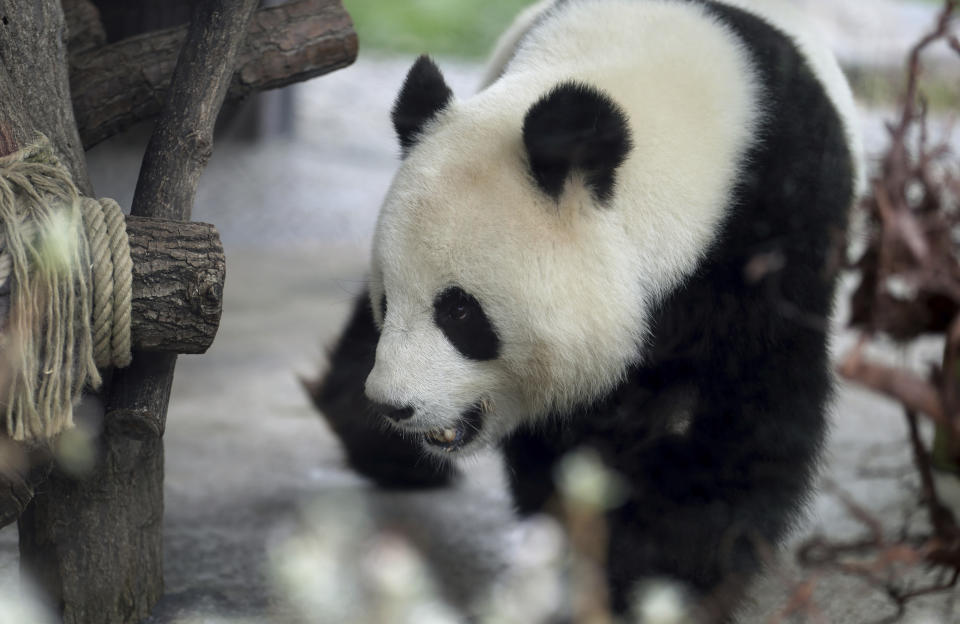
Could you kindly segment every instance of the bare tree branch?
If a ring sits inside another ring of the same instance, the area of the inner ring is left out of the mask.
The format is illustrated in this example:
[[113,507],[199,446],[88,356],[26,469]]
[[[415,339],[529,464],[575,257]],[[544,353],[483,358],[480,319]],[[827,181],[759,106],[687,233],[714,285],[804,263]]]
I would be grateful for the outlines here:
[[853,350],[841,363],[838,370],[843,377],[860,384],[900,402],[915,411],[922,412],[936,422],[945,424],[948,422],[936,390],[925,380],[911,372],[866,361],[859,351]]
[[[921,55],[933,42],[944,41],[960,53],[956,37],[951,32],[957,0],[946,0],[934,28],[913,47],[908,55],[906,93],[897,122],[887,125],[891,140],[869,194],[860,205],[867,217],[868,233],[867,249],[855,265],[861,280],[852,298],[852,326],[862,330],[861,338],[837,367],[842,376],[902,403],[905,411],[914,468],[921,484],[922,498],[932,529],[916,536],[903,527],[898,536],[885,536],[881,520],[846,494],[835,492],[847,511],[867,528],[865,537],[844,542],[818,536],[806,542],[798,552],[798,561],[818,575],[826,569],[857,577],[889,598],[896,610],[884,623],[902,619],[910,599],[953,588],[960,577],[960,529],[953,513],[940,500],[932,474],[931,457],[919,433],[918,414],[926,415],[952,443],[960,439],[960,244],[953,235],[960,219],[951,206],[960,191],[960,172],[945,142],[931,147],[927,119],[928,106],[920,90]],[[942,361],[925,377],[910,370],[867,361],[864,352],[867,342],[881,333],[903,343],[931,333],[946,338]],[[925,578],[916,587],[909,578],[922,568],[935,570],[935,580]]]

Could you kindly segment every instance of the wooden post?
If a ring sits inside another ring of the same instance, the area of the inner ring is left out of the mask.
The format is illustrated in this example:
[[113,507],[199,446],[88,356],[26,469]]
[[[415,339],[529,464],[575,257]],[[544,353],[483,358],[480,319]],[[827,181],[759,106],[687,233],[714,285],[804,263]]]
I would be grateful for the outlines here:
[[[175,355],[136,352],[133,365],[116,374],[108,397],[102,439],[102,461],[89,477],[80,482],[54,472],[19,519],[21,568],[38,582],[52,604],[59,607],[65,624],[135,622],[145,618],[162,594],[163,432]],[[170,94],[172,117],[193,125],[160,122],[158,126],[176,145],[153,147],[153,161],[148,157],[142,174],[160,181],[161,190],[138,192],[139,215],[188,217],[196,185],[212,144],[212,125],[228,86],[236,51],[257,0],[199,4],[179,64],[193,69],[186,80],[174,78]],[[56,0],[0,0],[0,122],[16,128],[15,140],[25,144],[39,130],[50,137],[82,192],[92,196],[67,85],[63,14]],[[200,108],[202,117],[180,117],[176,114]],[[164,194],[163,189],[193,189],[189,194]],[[138,428],[130,423],[148,423]]]
[[[134,622],[146,617],[163,592],[161,523],[163,510],[162,436],[165,428],[165,414],[143,399],[144,390],[136,385],[124,387],[114,384],[113,393],[121,392],[118,406],[105,415],[99,466],[81,482],[55,471],[38,492],[35,484],[45,475],[36,473],[43,465],[35,460],[25,462],[26,472],[20,479],[10,479],[15,487],[0,508],[8,516],[19,514],[21,566],[61,608],[65,622]],[[163,371],[151,366],[147,350],[201,353],[212,343],[220,319],[225,265],[222,247],[215,229],[208,224],[128,217],[127,224],[134,278],[133,289],[132,341],[137,353],[141,374],[159,377]],[[24,511],[23,504],[35,495]],[[169,393],[169,380],[163,390]]]
[[[137,351],[131,366],[116,372],[105,402],[104,458],[94,475],[81,483],[54,474],[43,494],[37,496],[20,520],[22,564],[62,609],[65,624],[134,622],[145,618],[162,594],[163,445],[162,441],[176,355]],[[212,152],[213,126],[233,74],[236,55],[259,0],[202,0],[196,7],[184,46],[180,53],[168,96],[145,155],[131,213],[138,216],[188,220],[200,175]],[[130,423],[153,423],[131,435]]]
[[[161,217],[176,221],[188,220],[198,180],[211,152],[213,122],[228,91],[235,97],[299,80],[351,63],[356,53],[356,38],[339,0],[293,0],[284,6],[256,11],[257,0],[199,0],[172,78],[146,55],[137,62],[124,64],[109,86],[91,84],[116,49],[106,44],[89,0],[62,0],[71,15],[70,49],[77,73],[89,69],[95,73],[77,82],[78,100],[70,102],[64,16],[59,0],[0,0],[0,154],[27,144],[41,131],[49,138],[83,194],[93,197],[73,109],[87,116],[118,102],[83,98],[83,89],[105,88],[101,96],[125,94],[129,80],[147,79],[149,100],[159,94],[167,100],[144,161],[128,229],[134,263],[134,364],[114,374],[105,397],[104,430],[100,439],[102,460],[91,475],[79,482],[55,472],[39,487],[51,465],[43,449],[0,448],[0,527],[20,513],[21,568],[35,578],[67,624],[136,622],[146,617],[162,593],[163,433],[176,355],[159,351],[200,352],[210,344],[219,317],[223,267],[222,250],[210,225],[151,221],[140,217]],[[91,143],[117,132],[130,123],[156,114],[158,109],[139,94],[120,103],[120,115],[86,123]],[[172,62],[172,47],[161,60]]]
[[[204,353],[214,341],[222,309],[222,296],[225,273],[224,253],[216,229],[210,224],[177,222],[128,216],[126,223],[133,264],[133,293],[131,330],[133,349],[143,351],[162,351],[172,353]],[[0,528],[17,520],[33,498],[37,487],[47,478],[51,465],[49,455],[44,448],[29,449],[0,436]],[[148,412],[128,412],[123,414],[121,427],[130,437],[139,438],[162,435],[163,425]],[[8,291],[0,290],[0,328],[6,320]]]

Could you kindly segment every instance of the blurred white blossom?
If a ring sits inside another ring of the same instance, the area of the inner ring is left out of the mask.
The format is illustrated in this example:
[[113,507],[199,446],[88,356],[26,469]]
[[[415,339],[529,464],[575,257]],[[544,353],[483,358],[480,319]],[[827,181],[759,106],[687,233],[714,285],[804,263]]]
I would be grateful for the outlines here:
[[509,547],[512,554],[509,567],[492,589],[482,621],[486,624],[534,624],[548,621],[566,608],[565,581],[569,552],[563,529],[555,519],[545,515],[539,515],[526,520],[511,536]]
[[42,604],[35,593],[25,579],[12,588],[0,586],[0,623],[47,624],[55,624],[57,620]]
[[372,523],[362,497],[343,494],[333,505],[329,499],[308,509],[302,529],[279,542],[270,552],[274,581],[282,600],[289,603],[305,622],[364,624],[394,623],[401,624],[456,624],[460,620],[442,598],[422,557],[402,536],[378,530]]
[[638,624],[693,624],[695,620],[690,608],[691,601],[682,585],[666,580],[643,582],[639,587],[634,596],[633,610],[634,621]]
[[567,503],[599,512],[615,508],[622,504],[627,494],[627,487],[622,477],[607,467],[597,453],[591,450],[578,450],[565,455],[558,468],[557,479],[562,495]]

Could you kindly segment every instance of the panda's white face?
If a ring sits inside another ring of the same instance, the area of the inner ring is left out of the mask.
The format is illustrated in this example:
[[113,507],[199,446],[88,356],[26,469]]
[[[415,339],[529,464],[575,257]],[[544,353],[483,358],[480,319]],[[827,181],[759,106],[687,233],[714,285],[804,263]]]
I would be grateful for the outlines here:
[[367,396],[376,403],[407,410],[392,421],[403,431],[423,437],[427,449],[443,453],[465,451],[498,440],[523,423],[535,422],[549,412],[564,410],[605,394],[637,357],[643,325],[644,299],[620,215],[602,207],[575,174],[558,202],[543,192],[531,178],[520,136],[524,110],[500,113],[501,119],[482,119],[492,112],[451,102],[404,160],[380,214],[374,242],[371,302],[381,333],[374,367],[366,382]]
[[607,394],[641,358],[653,307],[697,268],[722,223],[741,164],[763,111],[747,54],[735,36],[702,10],[687,3],[584,2],[568,3],[527,37],[501,78],[480,93],[464,101],[455,101],[435,64],[422,57],[411,70],[392,114],[405,156],[380,215],[374,241],[371,298],[381,337],[365,390],[401,430],[423,437],[427,449],[439,452],[464,451],[498,439],[522,425],[578,408]]

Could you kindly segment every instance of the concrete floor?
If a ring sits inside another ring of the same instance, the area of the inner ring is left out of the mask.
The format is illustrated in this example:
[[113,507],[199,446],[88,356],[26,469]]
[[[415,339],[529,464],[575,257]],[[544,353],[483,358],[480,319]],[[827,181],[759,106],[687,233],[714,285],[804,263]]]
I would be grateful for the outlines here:
[[[228,268],[223,321],[216,343],[207,355],[180,358],[166,432],[165,596],[150,622],[461,622],[460,612],[485,613],[488,594],[504,595],[498,579],[510,578],[515,590],[531,580],[509,572],[530,565],[528,553],[538,543],[550,552],[550,528],[519,524],[512,518],[497,459],[491,455],[471,463],[466,482],[451,490],[406,494],[380,492],[343,468],[342,452],[299,388],[298,376],[312,376],[323,363],[323,347],[337,335],[353,296],[363,285],[369,234],[397,161],[387,112],[410,60],[363,58],[350,69],[298,87],[297,137],[254,144],[221,141],[203,181],[193,218],[218,224],[227,250]],[[844,385],[836,401],[825,476],[854,495],[890,527],[898,527],[918,495],[904,444],[904,420],[894,405]],[[404,602],[395,618],[352,607],[373,591],[348,582],[356,552],[368,552],[371,536],[396,536],[383,560],[403,563],[390,569],[415,570],[424,560],[429,570],[419,612]],[[892,611],[881,594],[853,581],[821,574],[815,595],[824,622],[871,622]],[[127,138],[95,149],[90,155],[91,171],[98,193],[129,204],[142,146]],[[766,622],[785,605],[790,588],[808,574],[795,568],[788,550],[753,592],[755,603],[742,622]],[[834,536],[853,535],[858,528],[832,494],[822,492],[814,498],[809,519],[797,530],[796,542],[819,532]],[[15,528],[0,530],[0,622],[12,621],[4,595],[22,603],[16,579]],[[960,593],[954,591],[914,602],[904,622],[960,623]],[[479,74],[476,66],[442,62],[456,93],[472,92]],[[325,577],[317,560],[301,559],[301,545],[327,543],[338,573]],[[884,141],[876,112],[863,115],[868,144],[874,153]],[[937,345],[925,345],[908,354],[885,350],[882,355],[916,363],[936,355]],[[835,351],[848,347],[853,337],[839,333]],[[526,622],[521,615],[502,615],[497,621]],[[341,534],[343,526],[356,526],[355,534]],[[327,579],[301,585],[296,579]]]

